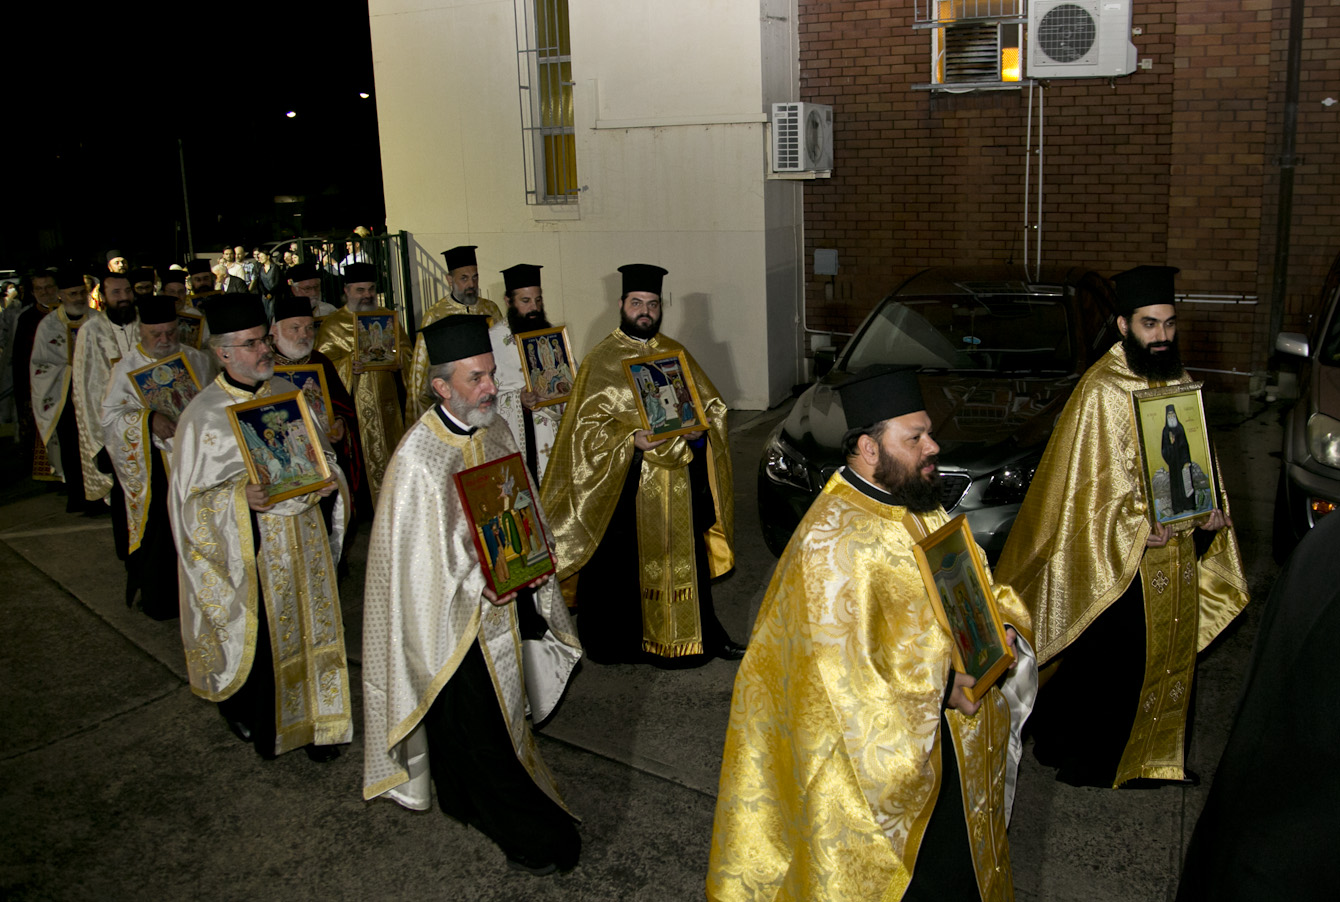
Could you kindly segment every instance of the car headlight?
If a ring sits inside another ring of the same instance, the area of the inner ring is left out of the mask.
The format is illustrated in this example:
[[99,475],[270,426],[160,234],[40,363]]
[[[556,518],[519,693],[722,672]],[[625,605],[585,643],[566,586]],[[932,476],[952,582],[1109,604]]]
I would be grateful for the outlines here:
[[806,492],[810,491],[809,469],[803,460],[794,452],[783,444],[779,438],[774,437],[764,449],[764,468],[769,478],[777,483],[794,487]]
[[1340,421],[1326,415],[1318,413],[1309,418],[1306,429],[1309,452],[1314,459],[1326,466],[1340,468]]
[[1015,465],[1006,467],[992,476],[982,495],[983,503],[991,505],[1021,503],[1025,497],[1036,468],[1032,466]]

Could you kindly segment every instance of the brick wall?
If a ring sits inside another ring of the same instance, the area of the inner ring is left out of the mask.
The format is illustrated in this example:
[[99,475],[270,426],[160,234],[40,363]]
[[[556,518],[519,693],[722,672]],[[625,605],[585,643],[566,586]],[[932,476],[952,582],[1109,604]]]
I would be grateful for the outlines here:
[[[1054,80],[1031,98],[1033,145],[1038,145],[1039,105],[1042,113],[1042,261],[1084,264],[1108,275],[1143,262],[1180,266],[1179,289],[1189,292],[1257,295],[1257,305],[1187,304],[1180,312],[1186,357],[1193,366],[1245,372],[1263,369],[1267,361],[1287,38],[1288,0],[1142,0],[1134,5],[1135,46],[1154,66],[1115,80]],[[841,267],[837,278],[807,277],[807,325],[814,330],[849,331],[902,278],[928,265],[1024,261],[1025,165],[1031,169],[1030,220],[1036,216],[1038,159],[1025,154],[1030,114],[1029,90],[946,96],[912,89],[930,81],[930,35],[913,27],[913,3],[900,0],[800,0],[801,99],[834,105],[835,175],[806,184],[805,229],[808,275],[814,248],[837,248]],[[1340,242],[1340,189],[1334,145],[1340,108],[1320,104],[1340,63],[1340,2],[1308,4],[1295,193],[1285,328],[1298,328],[1315,306],[1320,283]],[[1246,390],[1246,378],[1210,378],[1228,388]],[[1038,235],[1030,235],[1028,260],[1035,259]]]

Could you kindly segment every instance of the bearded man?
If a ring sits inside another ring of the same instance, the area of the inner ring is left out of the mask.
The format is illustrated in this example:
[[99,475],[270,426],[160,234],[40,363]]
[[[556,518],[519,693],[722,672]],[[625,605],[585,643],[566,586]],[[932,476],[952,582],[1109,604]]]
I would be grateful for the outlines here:
[[[589,659],[601,663],[643,661],[678,666],[703,664],[713,657],[738,661],[745,648],[731,641],[716,615],[711,598],[711,579],[733,568],[733,498],[726,404],[701,368],[681,344],[660,334],[662,281],[667,270],[644,263],[620,266],[623,289],[619,304],[621,326],[600,342],[582,362],[552,452],[542,488],[543,503],[553,523],[561,580],[578,576],[575,587],[579,631]],[[657,440],[642,426],[624,366],[625,359],[683,351],[708,419],[703,430]]]
[[[331,761],[352,737],[351,698],[335,569],[347,520],[348,491],[339,472],[307,493],[273,504],[264,485],[250,482],[245,460],[248,451],[236,436],[227,409],[236,404],[298,390],[295,385],[276,377],[263,304],[258,296],[244,294],[207,307],[211,349],[223,371],[196,396],[179,419],[175,433],[170,482],[169,516],[180,557],[181,628],[192,692],[217,704],[234,733],[266,759],[302,746],[313,761]],[[339,490],[328,533],[318,501]],[[326,422],[314,414],[320,446],[333,468],[334,454],[325,438]]]
[[315,266],[309,263],[299,263],[289,268],[285,274],[292,297],[305,299],[308,303],[311,314],[314,318],[322,318],[335,312],[337,308],[323,299],[322,292],[322,280]]
[[136,301],[142,298],[153,296],[155,292],[155,274],[153,269],[149,267],[137,267],[129,272],[128,276],[131,282]]
[[[103,400],[113,364],[130,355],[140,340],[132,281],[127,274],[111,272],[105,276],[102,285],[104,308],[102,315],[92,316],[77,334],[72,367],[72,390],[78,429],[81,459],[84,463],[84,492],[87,502],[102,502],[112,489],[111,466],[104,451],[101,420]],[[124,561],[128,552],[126,531],[119,517],[113,517],[113,531],[118,558]]]
[[355,402],[345,387],[334,363],[329,357],[314,349],[316,331],[312,308],[307,298],[287,295],[275,300],[272,331],[271,335],[276,354],[275,363],[280,366],[312,364],[320,366],[325,374],[327,388],[333,410],[329,412],[331,429],[330,436],[339,464],[354,497],[354,516],[370,517],[373,510],[364,475]]
[[[449,315],[470,314],[487,316],[490,329],[498,325],[502,314],[493,302],[478,295],[479,279],[476,253],[477,246],[457,246],[442,252],[448,271],[449,294],[438,301],[423,314],[420,330]],[[429,365],[426,349],[417,335],[407,384],[408,392],[404,420],[410,424],[418,419],[431,403],[425,400],[428,396],[427,372]],[[499,362],[497,353],[498,347],[495,341],[495,362]]]
[[1059,768],[1057,780],[1079,786],[1149,785],[1150,780],[1195,783],[1197,776],[1185,769],[1188,715],[1197,657],[1248,603],[1247,586],[1226,495],[1221,493],[1219,507],[1194,529],[1195,520],[1150,526],[1154,500],[1146,496],[1132,415],[1131,392],[1188,381],[1177,347],[1174,267],[1141,266],[1115,276],[1121,338],[1080,380],[1060,416],[997,565],[997,573],[1018,591],[1034,620],[1039,663],[1060,659],[1040,696],[1034,726],[1038,761]]
[[81,459],[81,441],[72,389],[74,385],[73,366],[77,332],[89,323],[103,317],[103,313],[88,307],[88,290],[81,272],[70,267],[57,274],[59,306],[41,320],[35,334],[29,368],[29,382],[35,421],[49,463],[55,475],[64,480],[67,492],[67,513],[97,512],[102,503],[91,506],[85,503],[86,478],[96,484],[99,475],[91,456],[86,462]]
[[188,300],[191,306],[203,312],[209,298],[221,293],[215,289],[215,277],[208,260],[198,258],[194,258],[188,261],[186,269],[189,288]]
[[137,592],[141,593],[143,611],[155,621],[178,617],[177,555],[168,514],[168,465],[180,410],[150,407],[129,374],[181,352],[202,388],[213,380],[217,369],[211,358],[198,349],[181,346],[178,337],[178,319],[174,299],[166,294],[137,299],[139,341],[136,346],[112,367],[100,413],[102,433],[113,469],[114,485],[111,493],[112,517],[123,522],[126,536],[126,605],[132,605]]
[[940,504],[936,445],[914,369],[880,365],[856,373],[838,388],[848,428],[843,440],[847,466],[832,476],[796,530],[776,567],[736,680],[718,793],[707,889],[712,902],[759,900],[1000,900],[1014,898],[1006,829],[1019,757],[1020,732],[1037,685],[1028,616],[1015,592],[1000,583],[991,587],[1018,663],[975,703],[963,692],[975,679],[953,670],[953,635],[938,621],[912,546],[949,521]]
[[377,271],[371,264],[358,263],[347,266],[344,278],[345,306],[324,318],[317,335],[316,346],[334,365],[345,388],[355,403],[365,475],[372,504],[376,505],[384,472],[391,456],[404,432],[402,413],[405,391],[402,375],[411,365],[408,339],[397,319],[394,326],[397,331],[397,356],[390,369],[364,369],[358,352],[357,313],[373,312],[391,314],[391,310],[378,307],[376,287]]
[[480,830],[500,846],[512,867],[539,875],[575,866],[581,839],[533,740],[526,714],[538,723],[553,711],[581,654],[560,590],[551,578],[499,598],[489,588],[475,550],[476,528],[464,515],[452,474],[516,453],[514,438],[495,414],[494,362],[484,317],[457,315],[439,321],[421,331],[432,364],[429,384],[438,402],[406,433],[389,466],[370,544],[364,606],[364,692],[366,719],[365,800],[385,794],[405,807],[422,811],[431,805],[431,779],[443,812]]

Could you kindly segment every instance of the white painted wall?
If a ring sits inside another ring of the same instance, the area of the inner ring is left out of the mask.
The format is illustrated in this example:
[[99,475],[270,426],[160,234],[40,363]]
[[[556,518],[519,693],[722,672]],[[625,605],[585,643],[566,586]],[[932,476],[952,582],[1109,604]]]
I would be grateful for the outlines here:
[[369,0],[388,228],[409,231],[419,310],[445,293],[445,272],[439,252],[456,244],[477,244],[483,293],[502,304],[502,269],[520,261],[543,265],[546,307],[553,322],[565,322],[579,356],[617,325],[618,265],[643,261],[666,266],[664,332],[687,345],[733,408],[761,409],[780,401],[798,377],[795,314],[800,301],[800,189],[794,182],[766,182],[765,113],[771,100],[795,99],[795,0],[676,0],[569,0],[581,201],[574,207],[545,208],[526,204],[518,84],[515,0]]

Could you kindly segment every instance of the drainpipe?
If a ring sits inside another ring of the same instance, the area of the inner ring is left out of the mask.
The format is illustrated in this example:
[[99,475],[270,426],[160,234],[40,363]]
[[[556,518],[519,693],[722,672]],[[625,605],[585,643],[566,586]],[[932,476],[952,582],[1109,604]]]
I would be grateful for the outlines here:
[[1301,49],[1304,15],[1304,0],[1291,0],[1287,60],[1287,76],[1282,149],[1278,163],[1280,173],[1277,224],[1272,286],[1269,335],[1270,339],[1269,357],[1274,362],[1276,355],[1274,344],[1281,329],[1287,287],[1290,235],[1295,168],[1297,164],[1296,144],[1301,62]]

